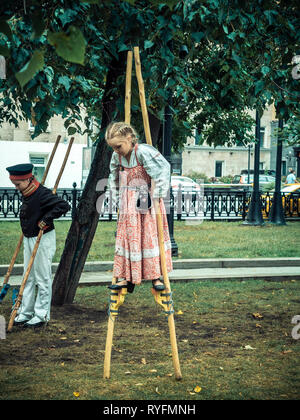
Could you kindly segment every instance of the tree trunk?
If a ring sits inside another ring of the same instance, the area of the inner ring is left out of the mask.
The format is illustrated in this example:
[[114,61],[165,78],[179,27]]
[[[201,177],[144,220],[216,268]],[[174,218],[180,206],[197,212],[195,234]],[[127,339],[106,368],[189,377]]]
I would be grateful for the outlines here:
[[[52,303],[55,305],[62,305],[65,303],[72,303],[74,299],[79,280],[85,264],[87,256],[91,246],[98,223],[99,217],[96,207],[97,198],[104,192],[96,191],[96,186],[98,181],[108,177],[111,152],[102,136],[97,146],[87,181],[66,239],[65,246],[53,283],[53,294]],[[117,97],[112,92],[112,88],[116,86],[116,81],[118,77],[125,74],[126,52],[119,55],[119,60],[113,59],[108,72],[105,93],[103,99],[103,107],[101,127],[101,133],[112,119],[116,110],[116,103]]]

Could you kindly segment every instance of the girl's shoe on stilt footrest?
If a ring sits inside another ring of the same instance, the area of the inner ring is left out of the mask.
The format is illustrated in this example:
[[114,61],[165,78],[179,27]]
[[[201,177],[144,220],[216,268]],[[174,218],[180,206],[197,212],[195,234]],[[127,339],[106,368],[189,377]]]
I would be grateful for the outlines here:
[[119,290],[123,288],[127,288],[128,293],[132,293],[134,290],[135,285],[131,282],[127,282],[121,281],[121,282],[114,284],[109,285],[108,288],[112,290]]
[[[162,283],[161,283],[160,279],[154,279],[156,280],[152,280],[152,285],[154,289],[155,290],[157,291],[161,291],[165,290],[165,285]],[[159,282],[159,284],[156,284],[156,282]]]

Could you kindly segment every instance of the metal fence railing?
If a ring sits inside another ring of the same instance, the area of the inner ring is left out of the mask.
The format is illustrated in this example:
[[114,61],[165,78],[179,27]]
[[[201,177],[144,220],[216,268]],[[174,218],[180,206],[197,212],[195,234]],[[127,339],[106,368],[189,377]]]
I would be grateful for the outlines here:
[[[214,188],[204,188],[204,191],[194,190],[174,191],[173,195],[174,213],[174,219],[181,220],[245,220],[251,199],[251,193],[248,189],[237,190]],[[21,195],[16,189],[10,188],[0,188],[0,220],[8,220],[18,218],[22,201]],[[282,200],[285,216],[287,218],[300,218],[300,193],[282,194]],[[70,219],[74,216],[76,208],[81,197],[82,190],[76,188],[75,183],[73,189],[58,189],[56,193],[70,204],[71,210],[62,218]],[[108,192],[101,208],[99,216],[99,220],[116,220],[117,216],[117,206],[112,203]],[[273,193],[262,193],[261,198],[263,217],[268,218],[272,202]],[[168,212],[168,206],[166,203],[166,208]]]

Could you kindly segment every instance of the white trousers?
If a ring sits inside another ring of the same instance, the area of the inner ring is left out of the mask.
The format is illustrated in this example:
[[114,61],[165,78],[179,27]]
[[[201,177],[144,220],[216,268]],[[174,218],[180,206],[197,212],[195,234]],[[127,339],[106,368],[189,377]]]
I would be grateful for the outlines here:
[[[55,229],[47,233],[44,233],[41,239],[37,253],[31,270],[24,290],[22,302],[18,312],[19,319],[29,319],[36,318],[42,322],[50,320],[50,312],[52,293],[52,274],[51,270],[52,262],[56,249],[56,238]],[[37,237],[28,238],[24,237],[24,277]],[[36,292],[36,285],[37,287],[37,295]]]

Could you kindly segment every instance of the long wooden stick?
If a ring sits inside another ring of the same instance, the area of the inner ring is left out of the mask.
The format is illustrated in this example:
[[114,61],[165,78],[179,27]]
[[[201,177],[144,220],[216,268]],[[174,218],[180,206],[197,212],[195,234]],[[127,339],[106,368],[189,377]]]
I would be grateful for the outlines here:
[[134,47],[134,51],[135,65],[136,75],[138,83],[140,100],[141,107],[143,120],[144,130],[147,144],[152,145],[152,140],[151,136],[149,120],[147,108],[146,103],[145,91],[144,87],[144,83],[142,75],[140,57],[139,51],[139,47]]
[[[3,287],[7,284],[9,279],[16,260],[18,254],[22,245],[24,236],[23,233],[20,236],[17,246],[13,255],[9,266],[6,274],[4,278]],[[58,135],[50,156],[49,160],[42,179],[40,184],[44,184],[45,181],[47,176],[55,154],[59,143],[62,136]]]
[[41,184],[44,184],[48,174],[50,168],[55,154],[59,143],[61,138],[61,135],[58,135],[55,143],[53,148],[49,159],[44,173],[43,177],[41,181]]
[[105,379],[109,379],[110,377],[111,356],[113,338],[115,319],[116,318],[110,315],[108,321],[107,333],[105,350],[104,367],[104,371],[103,378]]
[[55,194],[59,183],[62,175],[65,168],[66,163],[68,159],[71,149],[72,146],[74,141],[74,137],[71,137],[65,156],[64,161],[63,161],[61,169],[59,173],[55,184],[53,190],[52,189],[53,194]]
[[130,124],[131,118],[131,90],[132,70],[132,61],[133,55],[132,51],[128,51],[127,56],[126,80],[125,91],[125,123]]
[[[133,55],[132,51],[128,51],[127,56],[126,78],[125,93],[125,122],[130,125],[131,117],[131,90],[132,68],[132,63]],[[104,370],[103,379],[109,379],[110,377],[111,355],[113,338],[115,320],[115,316],[110,315],[108,322],[106,342],[105,351],[104,366]],[[116,284],[117,278],[113,277],[112,284]]]
[[[141,65],[139,51],[139,47],[134,47],[134,51],[136,74],[138,82],[141,105],[144,127],[147,144],[152,145],[150,127],[145,95],[144,84],[142,76]],[[166,293],[171,293],[171,289],[167,270],[166,261],[163,231],[163,226],[159,203],[158,200],[154,200],[158,231],[158,236],[160,252],[160,256],[161,268],[166,291]],[[174,314],[172,313],[168,315],[168,321],[173,362],[175,373],[175,378],[178,380],[182,379],[180,367],[175,329]]]
[[[20,288],[19,293],[17,298],[13,309],[11,315],[8,325],[7,331],[10,332],[13,326],[14,321],[18,310],[21,304],[23,296],[23,292],[25,288],[34,260],[43,234],[43,230],[41,229],[37,237],[37,239],[31,256],[24,276]],[[74,139],[74,136],[70,140],[62,166],[59,173],[54,187],[51,193],[55,194],[60,180],[62,175],[65,168],[66,163],[69,156],[70,152]]]

